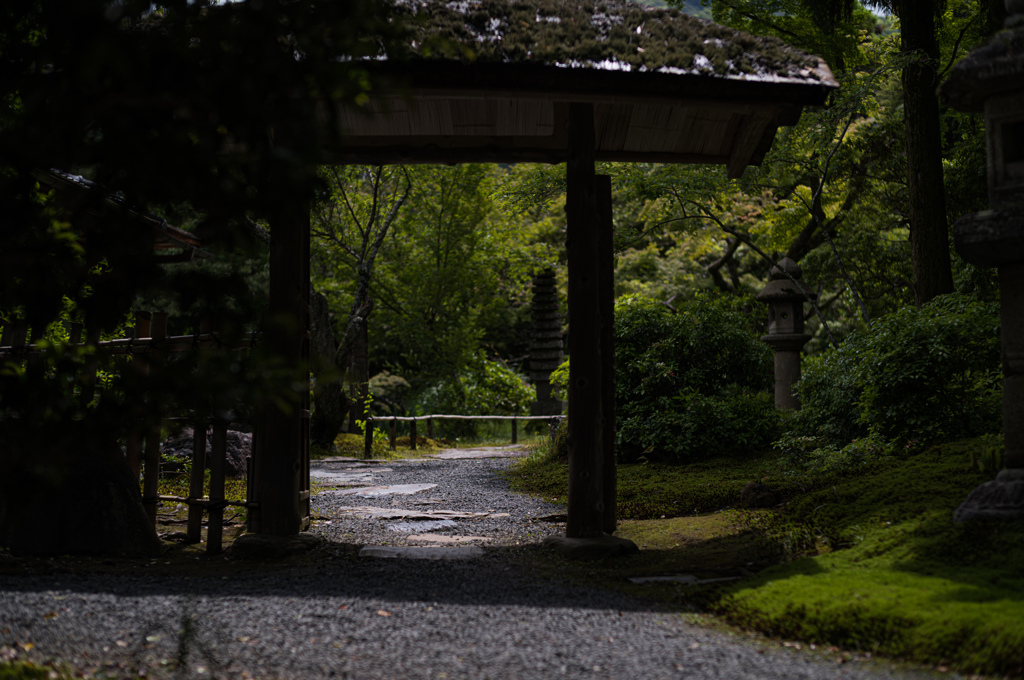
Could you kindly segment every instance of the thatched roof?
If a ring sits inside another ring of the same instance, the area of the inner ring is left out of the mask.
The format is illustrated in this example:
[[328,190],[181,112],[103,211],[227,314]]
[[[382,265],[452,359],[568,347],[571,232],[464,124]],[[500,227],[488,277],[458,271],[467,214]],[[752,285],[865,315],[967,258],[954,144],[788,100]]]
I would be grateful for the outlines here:
[[397,0],[395,14],[409,21],[413,34],[405,53],[387,55],[391,60],[446,59],[479,64],[535,64],[574,69],[582,68],[615,71],[710,76],[756,81],[834,84],[830,73],[819,58],[804,54],[775,38],[754,36],[682,13],[676,9],[654,8],[612,0],[586,0],[575,2],[560,0],[464,0],[441,2],[434,0]]
[[571,102],[594,105],[597,160],[727,164],[730,176],[738,176],[748,164],[759,164],[780,125],[794,125],[806,105],[820,105],[837,85],[825,63],[773,39],[752,36],[668,9],[656,9],[610,0],[458,0],[454,1],[392,0],[394,18],[407,28],[407,40],[363,62],[367,69],[393,85],[392,94],[372,96],[362,108],[339,107],[337,121],[344,136],[332,159],[339,163],[495,162],[534,161],[558,163],[565,160],[567,107]]

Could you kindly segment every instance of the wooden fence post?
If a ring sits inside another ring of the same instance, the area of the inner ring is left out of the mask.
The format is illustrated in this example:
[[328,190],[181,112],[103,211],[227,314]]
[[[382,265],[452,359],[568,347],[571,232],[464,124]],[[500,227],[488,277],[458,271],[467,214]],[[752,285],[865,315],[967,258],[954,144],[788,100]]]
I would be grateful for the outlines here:
[[396,441],[397,429],[397,422],[395,418],[396,417],[392,417],[389,428],[389,446],[391,451],[395,451],[397,447]]
[[222,546],[224,499],[227,421],[218,420],[213,423],[213,429],[211,459],[211,475],[208,514],[207,554],[215,554],[221,552]]
[[[142,463],[143,434],[140,427],[136,426],[128,435],[126,442],[126,457],[129,466],[137,483],[141,475]],[[136,311],[135,318],[134,340],[151,337],[151,323],[152,313],[145,311]],[[133,354],[133,365],[135,372],[141,376],[148,374],[148,362],[144,353]],[[146,394],[139,394],[138,399],[139,403],[144,403]]]
[[[159,418],[146,434],[145,449],[145,461],[143,483],[143,500],[147,514],[155,527],[158,502],[158,487],[160,468],[160,450],[161,426]],[[151,328],[152,343],[150,347],[150,357],[156,359],[160,351],[155,345],[167,337],[167,313],[154,313],[152,317]]]
[[434,438],[434,423],[433,418],[427,417],[427,438],[433,440]]
[[513,417],[511,423],[511,442],[514,446],[518,442],[517,421],[515,417]]
[[371,415],[367,412],[365,414],[364,427],[364,458],[368,459],[372,457],[373,433],[373,420]]
[[416,450],[417,446],[416,440],[417,438],[417,421],[414,417],[410,422],[410,446],[411,450]]
[[193,424],[193,439],[189,491],[187,537],[188,543],[197,543],[201,541],[201,526],[204,507],[199,501],[203,500],[205,478],[207,430],[208,424],[204,421],[198,421]]

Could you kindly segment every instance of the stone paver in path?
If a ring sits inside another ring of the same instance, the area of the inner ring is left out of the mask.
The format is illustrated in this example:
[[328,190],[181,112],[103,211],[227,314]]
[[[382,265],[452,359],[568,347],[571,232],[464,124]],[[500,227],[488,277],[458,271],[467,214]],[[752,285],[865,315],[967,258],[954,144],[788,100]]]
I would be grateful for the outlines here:
[[435,454],[431,454],[433,458],[445,460],[460,459],[512,458],[527,456],[527,451],[518,445],[511,447],[482,447],[467,449],[447,449]]
[[453,520],[443,519],[445,520],[427,521],[403,522],[388,525],[388,529],[392,531],[408,533],[420,531],[432,531],[440,529],[447,529],[456,527],[457,523]]
[[468,519],[489,517],[493,518],[508,517],[510,513],[498,513],[440,510],[427,511],[397,508],[384,508],[372,506],[356,506],[336,509],[339,514],[351,514],[361,518],[371,518],[421,520],[454,519]]
[[426,534],[418,535],[414,534],[407,537],[407,540],[415,542],[450,544],[456,545],[459,544],[479,542],[491,542],[493,538],[481,536],[454,536],[434,534]]
[[421,483],[417,484],[403,484],[388,486],[376,486],[355,488],[351,489],[331,490],[325,491],[320,493],[336,495],[352,495],[364,498],[373,498],[392,495],[410,495],[435,488],[438,484],[428,484]]

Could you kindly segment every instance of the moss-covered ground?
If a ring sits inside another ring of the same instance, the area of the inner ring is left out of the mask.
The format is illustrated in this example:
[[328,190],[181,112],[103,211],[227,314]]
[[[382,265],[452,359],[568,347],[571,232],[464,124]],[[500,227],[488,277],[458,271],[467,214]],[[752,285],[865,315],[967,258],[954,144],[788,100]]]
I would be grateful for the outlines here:
[[[571,563],[544,558],[552,572],[664,600],[684,611],[712,612],[731,624],[785,639],[904,659],[965,672],[1021,677],[1024,669],[1024,525],[987,521],[953,524],[952,511],[985,476],[971,469],[970,441],[933,447],[902,459],[886,459],[846,474],[788,472],[786,459],[776,454],[750,455],[679,466],[619,466],[620,535],[632,539],[642,548],[638,556],[595,564]],[[564,463],[535,455],[507,474],[516,489],[565,502],[567,473]],[[637,585],[627,582],[630,576],[682,573],[705,579],[737,577],[733,580],[695,587],[677,584]],[[776,491],[779,505],[765,509],[740,509],[740,489],[754,480]]]

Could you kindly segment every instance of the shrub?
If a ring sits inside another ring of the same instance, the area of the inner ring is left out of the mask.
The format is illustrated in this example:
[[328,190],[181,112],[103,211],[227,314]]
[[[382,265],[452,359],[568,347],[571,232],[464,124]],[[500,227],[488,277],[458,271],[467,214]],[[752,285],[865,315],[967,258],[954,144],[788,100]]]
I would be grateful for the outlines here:
[[954,294],[937,297],[920,309],[909,307],[877,320],[872,330],[853,333],[841,347],[805,361],[803,378],[796,387],[804,407],[795,423],[798,434],[824,437],[829,444],[840,447],[871,434],[901,443],[916,440],[925,442],[971,437],[999,431],[1001,424],[1001,382],[998,308],[993,304],[981,303],[961,295]]
[[772,356],[769,348],[747,329],[744,317],[705,297],[686,302],[675,312],[653,300],[631,295],[617,302],[615,320],[617,380],[616,393],[619,425],[617,441],[620,459],[624,462],[640,460],[678,460],[707,458],[732,450],[767,447],[776,434],[778,418],[770,391],[773,384]]
[[[526,415],[534,394],[526,381],[502,362],[488,359],[482,354],[476,354],[457,378],[441,380],[430,387],[421,395],[418,411],[423,414],[498,415]],[[476,436],[476,425],[475,421],[441,421],[437,424],[439,436],[450,438]]]

